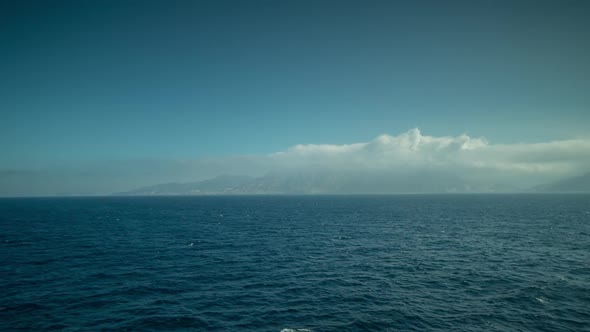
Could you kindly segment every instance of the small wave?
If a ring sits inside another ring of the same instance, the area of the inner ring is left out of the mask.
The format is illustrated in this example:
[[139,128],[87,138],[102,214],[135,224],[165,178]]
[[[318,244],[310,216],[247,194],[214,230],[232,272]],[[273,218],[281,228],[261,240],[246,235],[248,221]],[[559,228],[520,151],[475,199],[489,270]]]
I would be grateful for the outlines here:
[[543,297],[537,297],[535,298],[539,303],[544,304],[546,304],[548,301],[549,300]]
[[165,330],[182,328],[201,329],[206,329],[208,326],[206,322],[196,317],[190,316],[155,316],[151,317],[146,317],[135,320],[126,325],[122,326],[123,330],[133,330],[140,329],[138,330],[148,329]]
[[281,332],[312,332],[312,330],[308,329],[297,329],[285,328],[280,331]]
[[32,303],[26,302],[28,303],[20,303],[12,306],[0,307],[0,312],[13,312],[26,313],[36,311],[43,309],[45,307],[36,303]]

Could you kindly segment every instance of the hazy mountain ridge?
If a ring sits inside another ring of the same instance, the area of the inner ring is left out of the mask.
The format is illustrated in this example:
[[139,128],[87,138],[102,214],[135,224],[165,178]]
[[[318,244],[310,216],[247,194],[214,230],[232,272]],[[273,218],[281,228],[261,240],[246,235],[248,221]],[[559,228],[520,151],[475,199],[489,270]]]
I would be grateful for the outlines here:
[[222,175],[214,178],[196,182],[182,183],[166,183],[143,187],[129,191],[116,193],[114,195],[188,195],[211,194],[229,194],[235,191],[238,187],[245,186],[254,181],[254,178],[248,176],[238,175]]
[[474,183],[466,180],[459,176],[449,173],[434,171],[412,171],[401,172],[387,171],[373,172],[316,170],[317,171],[278,172],[259,177],[255,177],[236,175],[224,175],[203,181],[187,183],[168,183],[139,188],[128,192],[117,193],[117,195],[229,195],[252,194],[383,194],[406,193],[436,193],[517,192],[523,190],[503,184],[494,184]]
[[590,192],[590,171],[584,174],[579,176],[568,178],[550,183],[537,186],[533,188],[533,191],[538,192],[561,192],[565,193],[570,192]]

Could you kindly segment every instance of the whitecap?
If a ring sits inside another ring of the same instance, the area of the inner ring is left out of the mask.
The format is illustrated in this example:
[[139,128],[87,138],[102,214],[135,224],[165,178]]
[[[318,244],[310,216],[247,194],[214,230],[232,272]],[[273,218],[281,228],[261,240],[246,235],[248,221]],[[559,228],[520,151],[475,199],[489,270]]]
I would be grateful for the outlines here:
[[542,304],[545,304],[549,301],[546,298],[542,297],[539,297],[535,298],[535,299]]

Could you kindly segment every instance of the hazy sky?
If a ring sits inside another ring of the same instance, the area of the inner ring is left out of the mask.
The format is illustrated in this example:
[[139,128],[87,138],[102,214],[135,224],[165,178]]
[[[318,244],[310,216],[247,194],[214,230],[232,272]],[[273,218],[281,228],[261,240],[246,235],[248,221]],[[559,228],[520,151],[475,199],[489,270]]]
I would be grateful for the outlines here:
[[[140,182],[156,182],[167,178],[150,175],[175,172],[171,164],[193,165],[196,160],[231,159],[271,155],[299,144],[349,144],[368,142],[382,134],[398,135],[416,127],[432,137],[459,136],[464,133],[498,144],[541,143],[587,139],[590,126],[590,1],[196,1],[2,1],[0,7],[0,182],[10,176],[2,194],[27,193],[26,180],[51,174],[78,174],[75,182],[86,176],[100,179],[84,186],[108,193],[110,184],[142,164],[146,170]],[[211,175],[185,165],[192,170],[186,177]],[[586,144],[577,154],[587,156]],[[51,187],[50,181],[35,180]]]

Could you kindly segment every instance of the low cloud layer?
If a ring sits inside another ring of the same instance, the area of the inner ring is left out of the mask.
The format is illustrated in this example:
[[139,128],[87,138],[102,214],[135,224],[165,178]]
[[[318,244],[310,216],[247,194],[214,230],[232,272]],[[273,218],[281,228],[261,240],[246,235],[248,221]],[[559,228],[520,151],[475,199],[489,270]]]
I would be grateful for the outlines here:
[[302,166],[319,165],[332,168],[373,169],[386,169],[391,170],[407,168],[432,168],[499,171],[559,176],[565,174],[585,171],[590,168],[590,139],[576,139],[529,144],[525,143],[515,144],[492,144],[482,137],[474,138],[467,135],[434,137],[422,134],[418,128],[396,136],[382,135],[369,142],[340,145],[319,144],[297,145],[285,151],[272,154],[270,158],[281,164]]
[[370,141],[350,144],[315,144],[297,145],[280,152],[263,155],[248,155],[187,160],[171,160],[153,159],[114,161],[81,165],[66,165],[60,168],[37,170],[0,170],[0,196],[96,194],[106,194],[133,189],[137,187],[167,182],[187,182],[201,180],[223,174],[238,174],[261,176],[266,174],[319,171],[346,174],[418,174],[422,172],[430,174],[430,182],[435,174],[453,175],[473,184],[487,186],[499,185],[523,188],[585,173],[590,171],[590,139],[583,138],[537,143],[495,144],[481,137],[472,137],[465,135],[436,137],[422,134],[419,129],[413,129],[398,135],[381,135]]

